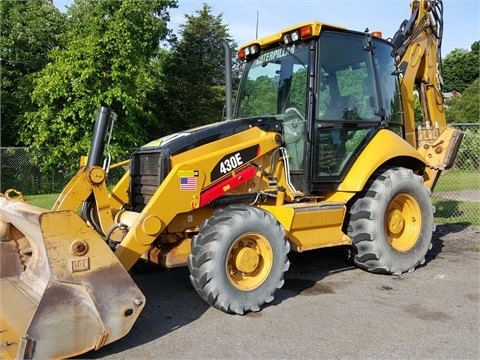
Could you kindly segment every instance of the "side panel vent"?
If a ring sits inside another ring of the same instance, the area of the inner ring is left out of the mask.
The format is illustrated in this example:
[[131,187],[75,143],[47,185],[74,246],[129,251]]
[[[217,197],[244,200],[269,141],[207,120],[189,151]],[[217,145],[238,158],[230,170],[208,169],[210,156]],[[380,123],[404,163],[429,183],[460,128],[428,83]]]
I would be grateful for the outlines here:
[[163,149],[158,149],[154,151],[144,152],[138,152],[133,154],[130,169],[131,178],[130,185],[130,196],[132,211],[141,212],[151,199],[162,182],[170,171],[169,158],[169,154],[167,150]]

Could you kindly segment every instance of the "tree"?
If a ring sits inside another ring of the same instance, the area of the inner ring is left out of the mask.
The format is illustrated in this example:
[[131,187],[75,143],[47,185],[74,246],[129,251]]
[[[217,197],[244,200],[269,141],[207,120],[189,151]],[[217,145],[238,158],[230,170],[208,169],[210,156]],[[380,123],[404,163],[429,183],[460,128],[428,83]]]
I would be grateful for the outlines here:
[[59,46],[58,36],[65,30],[65,23],[66,19],[51,2],[51,0],[1,0],[0,5],[1,20],[0,30],[1,46],[0,50],[1,72],[1,146],[12,146],[21,145],[17,131],[26,123],[25,112],[34,110],[30,97],[33,87],[32,74],[42,69],[48,63],[48,52]]
[[425,125],[420,101],[420,96],[419,98],[418,92],[415,92],[413,96],[413,104],[414,114],[415,124],[418,124]]
[[223,108],[225,104],[225,67],[223,41],[227,41],[233,51],[236,45],[229,36],[227,26],[222,23],[222,15],[215,16],[211,14],[212,8],[204,3],[202,9],[196,12],[196,15],[186,15],[186,22],[181,25],[180,35],[181,39],[173,44],[172,49],[167,55],[162,67],[164,89],[163,90],[163,117],[168,124],[168,131],[176,131],[221,120]]
[[157,124],[151,112],[152,106],[148,100],[148,94],[154,87],[155,80],[153,75],[152,60],[157,54],[159,41],[165,38],[168,33],[167,24],[169,17],[167,9],[176,6],[176,0],[123,0],[119,1],[99,0],[77,0],[68,10],[68,30],[62,38],[64,47],[53,50],[50,55],[50,62],[38,75],[35,80],[35,87],[32,96],[39,109],[28,114],[29,124],[22,129],[22,139],[27,145],[37,148],[48,147],[42,158],[42,165],[46,168],[63,164],[66,167],[76,167],[78,156],[88,152],[95,117],[98,107],[103,105],[112,109],[118,116],[114,134],[112,150],[113,155],[123,156],[133,148],[147,141],[151,129],[155,129]]
[[455,122],[476,123],[480,122],[480,78],[478,78],[463,91],[461,96],[454,97],[446,101],[446,115],[449,122]]
[[447,92],[455,90],[461,92],[469,86],[475,79],[479,77],[480,51],[480,41],[476,41],[471,46],[471,52],[464,49],[455,49],[446,56],[443,61],[443,76],[444,84],[443,91]]
[[[469,86],[463,91],[461,96],[457,96],[446,101],[446,114],[448,122],[467,123],[480,123],[480,76]],[[478,150],[480,147],[480,128],[475,126],[463,128],[464,134],[457,158],[466,160],[459,163],[459,168],[480,171],[480,153]]]

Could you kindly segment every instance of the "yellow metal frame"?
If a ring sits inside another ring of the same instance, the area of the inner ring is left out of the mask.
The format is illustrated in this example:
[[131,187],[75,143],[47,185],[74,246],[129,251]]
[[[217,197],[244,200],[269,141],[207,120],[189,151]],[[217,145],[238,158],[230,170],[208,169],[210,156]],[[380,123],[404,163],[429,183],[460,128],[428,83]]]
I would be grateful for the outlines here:
[[[436,24],[438,19],[434,19],[431,12],[433,3],[428,0],[413,0],[410,5],[412,15],[417,9],[418,11],[413,28],[418,29],[418,35],[407,40],[411,42],[406,49],[405,53],[397,58],[399,68],[405,69],[400,81],[402,97],[402,105],[404,112],[406,140],[414,147],[418,147],[420,152],[425,155],[424,160],[428,167],[424,177],[425,185],[432,190],[442,171],[447,167],[438,166],[439,163],[451,163],[451,159],[455,157],[462,136],[460,131],[456,129],[447,130],[447,125],[444,108],[444,102],[441,87],[438,65],[438,40],[432,33],[431,25]],[[415,123],[413,102],[414,89],[418,87],[424,123],[424,130],[419,130]],[[434,154],[421,147],[426,144],[437,145],[439,140],[455,143],[449,147],[436,147]],[[427,140],[424,135],[428,133]]]
[[[213,183],[208,176],[217,164],[224,154],[236,152],[248,147],[259,144],[258,160],[270,153],[279,146],[278,133],[266,132],[256,127],[253,127],[247,130],[231,136],[171,157],[172,169],[144,209],[132,225],[131,229],[116,249],[115,253],[125,268],[129,269],[148,248],[160,233],[180,214],[190,213],[200,208],[200,192]],[[196,191],[180,191],[180,174],[195,173],[197,187]],[[259,186],[256,183],[250,186]]]
[[93,194],[95,199],[95,212],[105,236],[107,230],[111,228],[113,224],[113,219],[111,209],[111,205],[106,184],[106,174],[102,168],[94,166],[89,169],[85,168],[81,168],[73,178],[68,183],[56,201],[52,209],[54,211],[70,210],[77,211],[83,203]]
[[365,185],[374,172],[384,164],[388,162],[395,164],[405,163],[407,158],[414,170],[422,170],[425,166],[425,160],[420,153],[404,140],[394,133],[386,129],[381,129],[361,153],[344,179],[338,186],[337,190],[326,193],[325,200],[345,203],[357,193],[363,190]]
[[286,230],[287,238],[290,240],[292,249],[298,252],[325,247],[341,245],[351,244],[351,239],[345,234],[341,230],[346,211],[346,205],[339,203],[338,204],[330,203],[310,203],[288,204],[282,206],[260,205],[259,207],[273,214]]
[[[278,134],[267,133],[255,127],[248,130],[171,157],[172,169],[142,212],[131,225],[131,229],[116,250],[116,254],[127,270],[142,255],[160,233],[170,226],[179,228],[193,226],[195,224],[185,224],[183,214],[192,214],[200,208],[200,192],[213,184],[208,175],[225,153],[233,153],[247,147],[259,144],[260,150],[257,160],[266,171],[273,170],[279,185],[287,188],[286,201],[292,200],[294,194],[290,193],[281,161],[275,162],[275,169],[269,169],[268,156],[279,144]],[[439,123],[439,131],[444,132],[446,123],[443,108],[443,100],[438,93],[439,86],[436,74],[436,46],[433,36],[425,29],[412,43],[398,63],[406,62],[407,68],[401,82],[405,115],[406,141],[387,130],[380,130],[360,155],[343,181],[334,192],[327,192],[324,200],[335,203],[344,204],[363,188],[373,173],[386,162],[404,164],[408,158],[414,169],[420,172],[428,165],[437,170],[433,172],[428,170],[425,179],[430,188],[435,183],[439,166],[434,165],[444,160],[444,154],[438,151],[443,143],[416,150],[416,138],[413,114],[413,89],[416,83],[424,83],[422,94],[427,102],[430,117]],[[266,209],[274,214],[284,226],[299,251],[329,244],[345,243],[349,241],[340,230],[345,214],[344,206],[328,209],[320,207],[301,211],[291,206],[283,206],[280,201],[279,206],[264,205]],[[98,168],[80,170],[64,191],[55,205],[54,210],[78,208],[93,192],[96,201],[98,217],[104,233],[113,225],[112,212],[129,202],[129,173],[125,174],[109,195],[106,189],[103,170]],[[284,29],[272,35],[246,43],[243,47],[255,44],[265,48],[282,40],[283,35],[306,26],[312,27],[312,37],[319,36],[322,28],[346,29],[318,22],[304,22]],[[238,193],[254,192],[267,187],[266,180],[258,176],[237,189]],[[193,191],[179,191],[179,179],[181,174],[195,174],[197,189]],[[428,1],[422,0],[414,4],[419,6],[418,22],[428,20]],[[326,236],[320,242],[309,233],[322,228]],[[155,142],[145,146],[155,146]],[[313,217],[320,220],[311,221]]]
[[263,49],[271,45],[282,41],[283,35],[287,34],[306,26],[311,26],[312,30],[312,37],[319,36],[323,27],[332,28],[337,29],[346,30],[346,28],[341,26],[332,25],[320,22],[314,21],[310,22],[303,22],[293,26],[288,27],[283,29],[279,32],[259,39],[253,40],[244,44],[240,46],[240,49],[256,44],[258,44],[262,50]]

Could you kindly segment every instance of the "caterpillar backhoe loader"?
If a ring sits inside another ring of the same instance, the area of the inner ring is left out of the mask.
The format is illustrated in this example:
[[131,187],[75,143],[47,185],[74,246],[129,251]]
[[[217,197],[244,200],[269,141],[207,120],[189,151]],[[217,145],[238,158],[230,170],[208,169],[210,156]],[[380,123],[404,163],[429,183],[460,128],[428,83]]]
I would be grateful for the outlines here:
[[[127,273],[137,261],[147,261],[169,268],[188,265],[192,286],[207,303],[223,311],[238,314],[258,310],[266,303],[271,302],[289,267],[288,253],[341,245],[351,245],[353,262],[370,272],[400,275],[424,263],[434,228],[431,193],[441,172],[452,166],[463,133],[446,125],[439,72],[443,6],[440,0],[411,1],[411,14],[391,40],[384,40],[379,33],[359,32],[318,22],[304,23],[241,46],[237,56],[246,62],[232,119],[163,137],[137,149],[126,163],[128,171],[109,192],[106,185],[108,166],[101,166],[112,112],[103,106],[99,109],[89,156],[49,211],[13,199],[13,191],[0,198],[1,270],[1,349],[3,358],[62,358],[97,349],[127,334],[146,301]],[[413,102],[415,88],[420,95],[424,124],[415,124]]]

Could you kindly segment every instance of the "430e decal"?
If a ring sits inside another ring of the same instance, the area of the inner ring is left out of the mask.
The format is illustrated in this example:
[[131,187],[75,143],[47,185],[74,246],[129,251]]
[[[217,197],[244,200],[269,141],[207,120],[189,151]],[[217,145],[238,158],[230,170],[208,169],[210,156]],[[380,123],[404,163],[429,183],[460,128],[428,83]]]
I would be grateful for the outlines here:
[[212,182],[222,177],[231,171],[245,164],[253,159],[257,156],[259,147],[260,146],[256,145],[251,147],[225,155],[216,165],[212,171],[210,177]]

